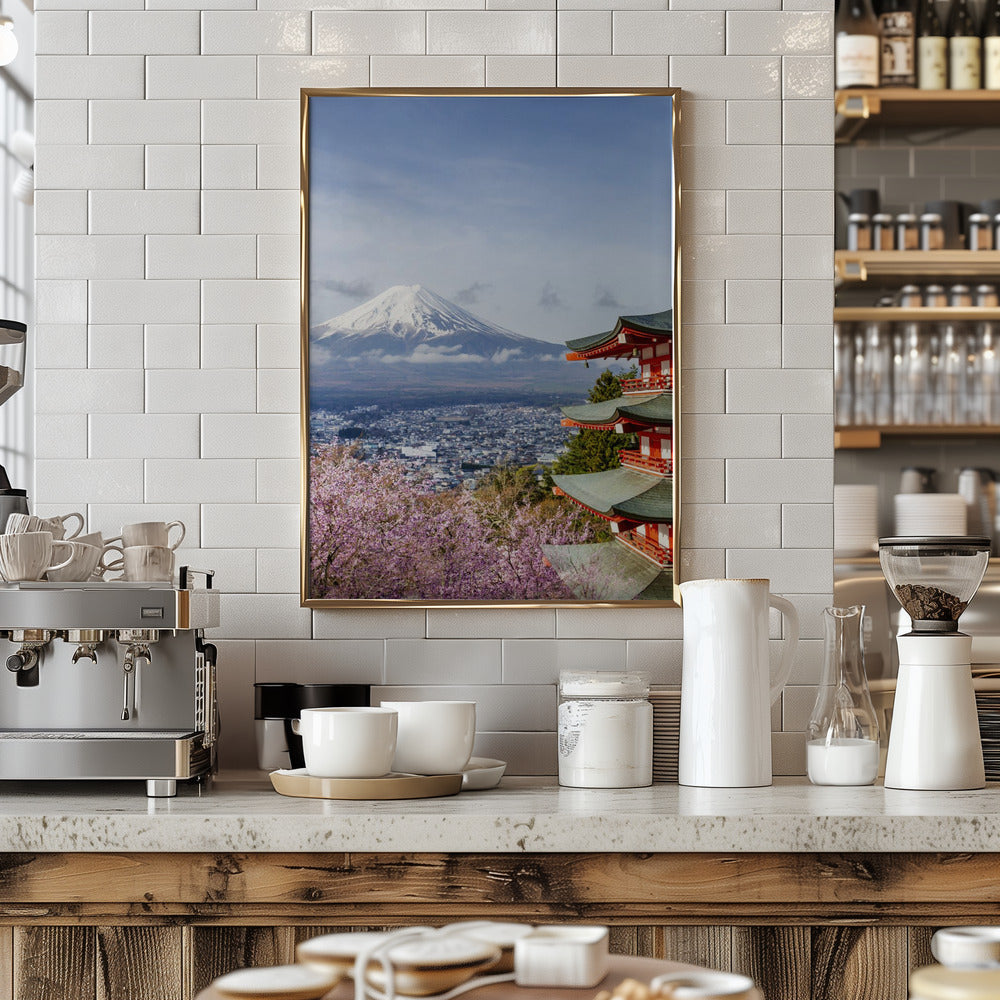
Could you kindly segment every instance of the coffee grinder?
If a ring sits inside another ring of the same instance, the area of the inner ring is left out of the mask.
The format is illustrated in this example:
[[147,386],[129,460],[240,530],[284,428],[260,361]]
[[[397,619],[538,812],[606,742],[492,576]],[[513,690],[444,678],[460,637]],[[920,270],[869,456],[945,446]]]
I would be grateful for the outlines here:
[[972,638],[958,631],[958,620],[978,590],[989,562],[991,539],[985,536],[925,536],[879,538],[880,565],[891,590],[911,620],[913,631],[897,637],[899,668],[890,733],[884,783],[887,788],[934,790],[959,790],[985,787],[985,775],[977,709],[970,665]]

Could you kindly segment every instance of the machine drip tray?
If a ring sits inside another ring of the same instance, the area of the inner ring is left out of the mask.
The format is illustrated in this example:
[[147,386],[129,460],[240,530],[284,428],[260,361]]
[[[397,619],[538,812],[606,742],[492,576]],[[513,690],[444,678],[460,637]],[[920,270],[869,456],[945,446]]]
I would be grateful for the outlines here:
[[0,780],[146,780],[150,795],[173,795],[176,789],[176,781],[206,774],[211,770],[211,751],[203,745],[204,733],[187,730],[158,731],[154,730],[27,730],[7,729],[0,732]]
[[129,730],[112,731],[94,730],[2,730],[0,734],[0,740],[167,740],[171,741],[191,739],[200,734],[190,731],[151,731]]

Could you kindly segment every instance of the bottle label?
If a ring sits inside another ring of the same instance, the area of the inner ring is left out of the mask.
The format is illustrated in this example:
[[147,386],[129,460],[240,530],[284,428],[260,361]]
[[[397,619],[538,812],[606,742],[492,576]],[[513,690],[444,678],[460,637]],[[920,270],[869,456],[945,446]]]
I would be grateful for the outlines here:
[[942,90],[947,88],[947,39],[940,36],[927,36],[918,39],[918,85],[920,89]]
[[950,76],[950,88],[956,90],[980,89],[981,83],[981,40],[977,37],[962,36],[949,38]]
[[839,34],[836,40],[836,88],[863,87],[877,87],[879,83],[879,39],[873,35],[861,35]]
[[913,85],[915,78],[914,37],[915,19],[912,11],[895,11],[880,15],[881,50],[881,77],[883,85]]
[[1000,36],[986,36],[984,40],[984,85],[986,89],[995,90],[1000,89]]

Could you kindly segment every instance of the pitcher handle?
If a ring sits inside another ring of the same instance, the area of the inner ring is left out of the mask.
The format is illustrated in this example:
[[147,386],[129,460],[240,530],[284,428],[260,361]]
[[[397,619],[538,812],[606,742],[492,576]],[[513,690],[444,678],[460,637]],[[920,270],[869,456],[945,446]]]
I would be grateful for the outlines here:
[[771,685],[771,704],[775,703],[788,680],[793,665],[795,652],[799,636],[799,620],[796,608],[791,602],[784,598],[774,595],[768,594],[769,606],[779,611],[786,620],[786,635],[783,650],[776,677]]

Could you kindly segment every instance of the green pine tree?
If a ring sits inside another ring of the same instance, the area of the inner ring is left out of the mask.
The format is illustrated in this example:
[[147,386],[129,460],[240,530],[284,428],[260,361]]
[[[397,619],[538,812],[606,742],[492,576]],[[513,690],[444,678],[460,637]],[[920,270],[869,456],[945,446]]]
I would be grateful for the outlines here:
[[[618,454],[622,449],[635,449],[638,444],[636,434],[619,434],[613,431],[597,430],[583,428],[570,437],[565,450],[551,467],[551,473],[558,475],[598,472],[616,468],[620,465]],[[638,369],[634,364],[630,369],[618,372],[607,369],[600,374],[588,396],[589,402],[601,402],[623,396],[620,380],[638,377]]]

